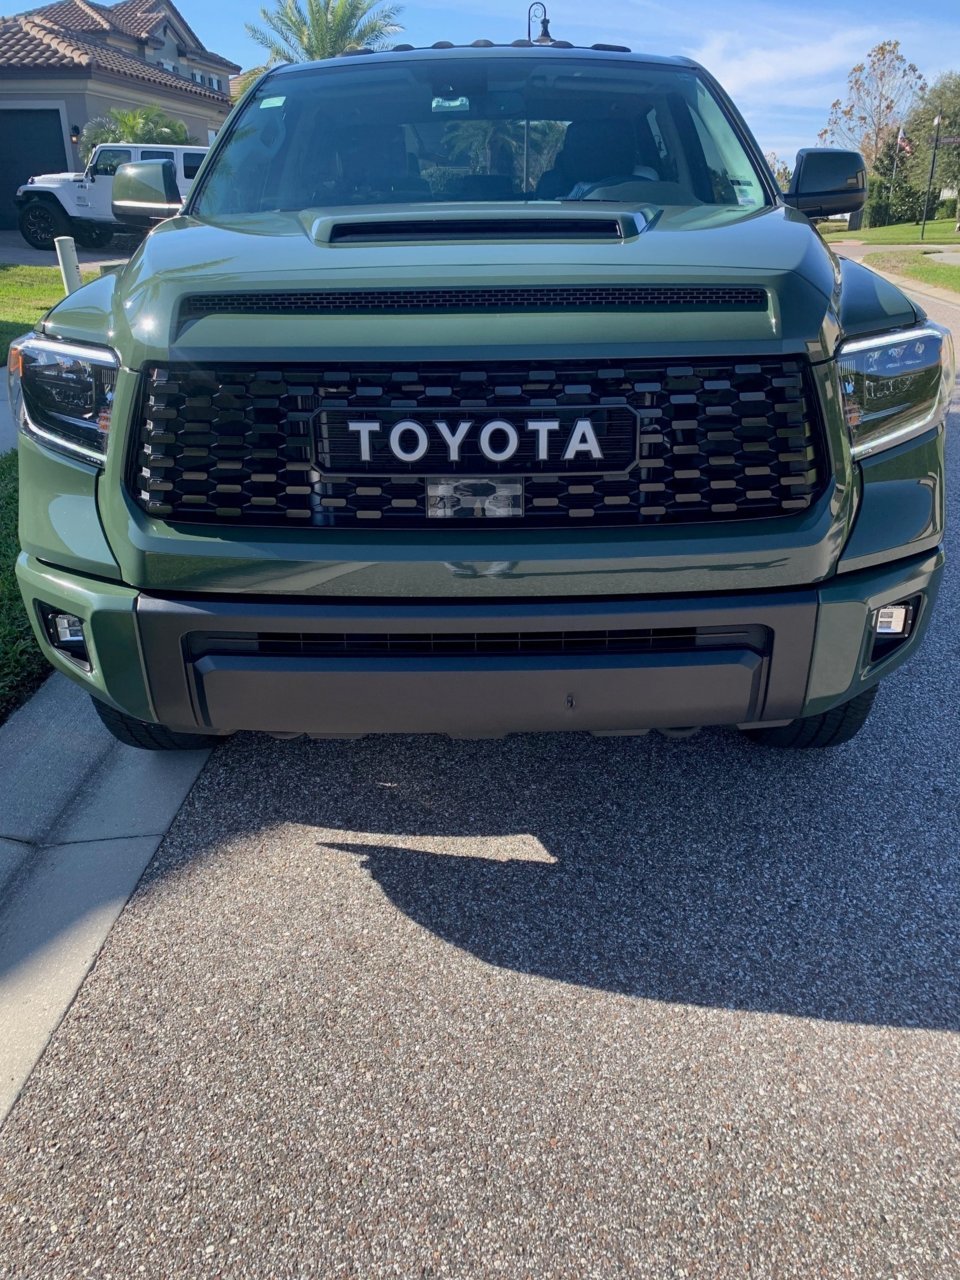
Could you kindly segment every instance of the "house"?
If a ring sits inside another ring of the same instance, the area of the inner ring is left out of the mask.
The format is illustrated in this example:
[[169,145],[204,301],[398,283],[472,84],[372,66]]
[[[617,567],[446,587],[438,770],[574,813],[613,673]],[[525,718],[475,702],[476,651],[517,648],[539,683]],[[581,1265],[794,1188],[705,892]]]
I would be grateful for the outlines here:
[[16,226],[14,191],[33,174],[82,169],[75,139],[86,122],[116,107],[127,109],[153,104],[185,124],[191,136],[207,145],[231,109],[229,80],[241,67],[206,49],[171,0],[124,0],[111,6],[86,0],[64,0],[0,20],[0,227]]

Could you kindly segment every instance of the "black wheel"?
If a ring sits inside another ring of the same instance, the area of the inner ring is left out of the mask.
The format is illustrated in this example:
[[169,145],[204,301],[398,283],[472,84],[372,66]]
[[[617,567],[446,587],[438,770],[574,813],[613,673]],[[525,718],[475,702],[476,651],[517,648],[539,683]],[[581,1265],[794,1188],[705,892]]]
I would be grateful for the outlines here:
[[40,250],[55,250],[54,242],[57,237],[70,234],[70,220],[59,205],[43,200],[32,200],[19,212],[18,225],[23,238],[33,247]]
[[848,742],[856,736],[868,718],[878,690],[876,685],[847,702],[821,714],[795,720],[788,724],[777,727],[750,729],[744,732],[755,742],[771,747],[799,749],[834,747]]
[[92,250],[106,248],[111,242],[115,233],[111,227],[86,227],[82,229],[74,229],[74,238],[81,247]]
[[205,749],[217,745],[222,739],[213,735],[176,732],[160,725],[140,721],[121,712],[92,697],[94,707],[100,719],[115,739],[125,745],[154,751],[195,750]]

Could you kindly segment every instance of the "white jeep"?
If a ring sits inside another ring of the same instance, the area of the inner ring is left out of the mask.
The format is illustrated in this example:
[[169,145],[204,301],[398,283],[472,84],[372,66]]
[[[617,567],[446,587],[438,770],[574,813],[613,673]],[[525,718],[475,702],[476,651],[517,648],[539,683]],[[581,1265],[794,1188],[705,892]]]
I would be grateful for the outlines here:
[[115,232],[137,228],[126,228],[114,219],[111,208],[113,177],[119,165],[142,160],[170,160],[174,163],[181,197],[186,197],[208,149],[201,146],[173,146],[120,142],[97,145],[84,172],[36,175],[18,189],[15,198],[19,208],[18,224],[22,236],[33,248],[53,250],[56,237],[71,234],[81,247],[93,249],[107,247]]

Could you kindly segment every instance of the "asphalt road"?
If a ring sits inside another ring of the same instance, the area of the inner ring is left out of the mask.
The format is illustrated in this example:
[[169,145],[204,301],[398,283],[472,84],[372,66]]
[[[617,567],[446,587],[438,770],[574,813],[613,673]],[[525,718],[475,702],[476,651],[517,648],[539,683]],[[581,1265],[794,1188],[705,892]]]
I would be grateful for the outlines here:
[[438,739],[307,744],[240,737],[215,752],[0,1135],[0,1277],[46,1277],[557,1277],[951,1278],[960,1276],[960,1013],[956,671],[960,614],[956,521],[951,562],[923,658],[889,681],[862,736],[836,752],[779,755],[717,730],[686,741],[532,737],[466,744]]

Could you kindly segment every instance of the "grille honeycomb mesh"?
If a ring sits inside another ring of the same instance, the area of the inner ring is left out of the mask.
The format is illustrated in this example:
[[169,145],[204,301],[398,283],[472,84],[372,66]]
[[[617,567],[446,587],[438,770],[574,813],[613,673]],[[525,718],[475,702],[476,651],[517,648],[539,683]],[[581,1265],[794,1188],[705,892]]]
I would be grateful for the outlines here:
[[[466,475],[522,475],[522,516],[501,518],[499,524],[521,523],[525,527],[562,527],[578,521],[601,525],[676,524],[785,516],[807,509],[827,484],[821,433],[805,366],[800,360],[769,360],[698,363],[566,361],[548,368],[517,362],[482,365],[425,364],[417,369],[367,363],[334,367],[159,367],[148,370],[129,480],[136,501],[148,514],[174,523],[449,528],[449,522],[428,517],[425,474],[386,459],[380,473],[320,470],[319,423],[337,416],[403,413],[426,422],[468,404],[471,417],[555,411],[614,415],[628,409],[637,417],[635,462],[614,472],[599,472],[592,461],[575,472],[472,464]],[[490,518],[459,522],[487,527]]]
[[181,303],[180,323],[209,314],[409,314],[498,311],[614,310],[618,309],[689,310],[717,309],[766,310],[769,302],[766,291],[759,287],[732,286],[589,286],[414,288],[346,290],[330,289],[309,291],[213,293],[189,296]]

